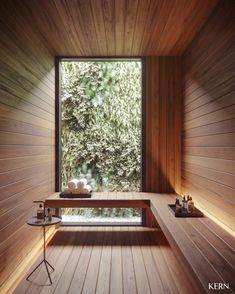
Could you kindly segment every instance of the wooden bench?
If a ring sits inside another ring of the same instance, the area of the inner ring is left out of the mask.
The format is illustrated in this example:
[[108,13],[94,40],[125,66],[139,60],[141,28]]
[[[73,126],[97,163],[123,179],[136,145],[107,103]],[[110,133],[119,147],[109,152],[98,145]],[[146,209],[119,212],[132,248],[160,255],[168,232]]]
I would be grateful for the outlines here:
[[[206,216],[202,218],[175,218],[167,204],[174,203],[176,194],[163,194],[134,192],[126,193],[105,192],[103,193],[94,193],[91,199],[67,199],[59,198],[59,193],[55,193],[44,202],[47,207],[117,207],[150,208],[173,250],[181,263],[193,276],[197,286],[198,293],[211,293],[212,289],[216,289],[220,288],[220,293],[234,293],[235,289],[235,253],[234,255],[235,242],[234,238],[227,232]],[[226,289],[227,283],[229,283],[229,289]]]

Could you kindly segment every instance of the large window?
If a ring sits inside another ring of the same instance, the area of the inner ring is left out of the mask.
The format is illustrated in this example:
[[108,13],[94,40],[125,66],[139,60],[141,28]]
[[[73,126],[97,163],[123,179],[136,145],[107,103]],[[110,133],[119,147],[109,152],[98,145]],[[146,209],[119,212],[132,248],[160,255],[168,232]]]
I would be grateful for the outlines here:
[[[86,60],[72,59],[60,59],[60,74],[61,78],[60,87],[61,111],[61,180],[62,190],[67,186],[67,182],[73,178],[86,178],[94,191],[140,191],[141,187],[141,112],[142,90],[142,64],[140,59],[121,60],[109,59],[104,60],[92,59]],[[62,209],[62,221],[77,222],[141,222],[141,211],[138,209],[110,208],[79,209]]]

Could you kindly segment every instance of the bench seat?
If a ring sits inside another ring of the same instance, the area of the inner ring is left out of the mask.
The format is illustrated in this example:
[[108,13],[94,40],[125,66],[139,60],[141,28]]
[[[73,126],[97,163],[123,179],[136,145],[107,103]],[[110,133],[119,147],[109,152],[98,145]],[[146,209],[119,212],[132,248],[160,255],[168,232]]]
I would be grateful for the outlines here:
[[[235,244],[235,239],[227,232],[206,216],[202,218],[176,218],[170,210],[168,204],[174,203],[176,194],[163,194],[139,192],[121,193],[123,192],[105,192],[103,193],[94,193],[91,199],[82,199],[78,198],[72,199],[67,199],[59,198],[59,193],[55,193],[50,197],[46,199],[45,204],[48,207],[129,207],[150,208],[173,250],[181,263],[193,276],[197,286],[198,293],[211,293],[212,288],[224,287],[226,289],[220,291],[223,293],[234,293],[235,289],[235,256],[234,252]],[[226,285],[229,283],[229,289],[223,286],[225,282]]]

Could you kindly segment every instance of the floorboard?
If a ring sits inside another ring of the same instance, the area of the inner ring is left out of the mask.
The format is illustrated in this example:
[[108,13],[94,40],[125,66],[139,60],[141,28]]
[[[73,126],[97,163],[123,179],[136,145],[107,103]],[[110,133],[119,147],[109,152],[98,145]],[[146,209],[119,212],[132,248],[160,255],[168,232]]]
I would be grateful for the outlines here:
[[[181,266],[178,260],[171,249],[163,233],[158,229],[139,227],[61,227],[48,245],[46,250],[46,257],[56,270],[50,274],[54,285],[49,286],[49,281],[45,269],[42,265],[31,277],[29,282],[24,277],[14,292],[14,294],[34,293],[35,294],[57,294],[76,293],[90,294],[94,293],[111,294],[126,294],[177,293],[194,293],[190,282],[192,278]],[[40,262],[40,257],[29,271]]]

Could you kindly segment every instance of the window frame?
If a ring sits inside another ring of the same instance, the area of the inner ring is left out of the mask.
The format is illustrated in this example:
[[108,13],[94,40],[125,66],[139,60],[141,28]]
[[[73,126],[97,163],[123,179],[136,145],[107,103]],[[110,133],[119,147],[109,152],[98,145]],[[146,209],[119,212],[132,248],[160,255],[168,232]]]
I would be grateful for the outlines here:
[[[61,170],[61,156],[62,152],[61,143],[61,62],[65,60],[72,61],[77,61],[75,60],[84,61],[134,61],[132,60],[140,61],[142,70],[141,83],[142,92],[141,101],[141,140],[140,144],[141,152],[141,182],[140,191],[145,191],[145,184],[146,166],[145,162],[146,156],[146,97],[145,73],[146,73],[145,57],[76,57],[56,56],[55,59],[55,192],[61,192],[62,183]],[[142,209],[141,218],[142,226],[145,222],[146,218],[146,209]],[[72,223],[66,222],[66,225],[80,225],[80,223]],[[106,223],[100,223],[100,225],[116,225],[116,223],[112,224]],[[127,225],[126,223],[121,224],[117,222],[117,225]],[[60,209],[58,209],[56,213],[60,215]],[[133,225],[129,222],[128,225]]]

